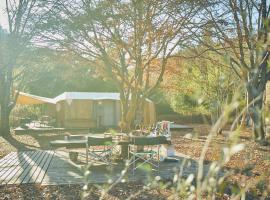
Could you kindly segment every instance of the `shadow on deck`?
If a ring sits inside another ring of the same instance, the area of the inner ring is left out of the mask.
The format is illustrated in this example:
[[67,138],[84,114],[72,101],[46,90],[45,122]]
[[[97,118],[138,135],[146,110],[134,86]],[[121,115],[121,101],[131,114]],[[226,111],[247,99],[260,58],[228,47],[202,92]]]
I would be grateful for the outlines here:
[[[174,161],[160,162],[160,172],[152,170],[146,172],[145,170],[136,170],[135,175],[132,174],[132,170],[128,169],[126,173],[122,173],[125,168],[125,162],[117,162],[111,167],[103,165],[94,165],[89,168],[89,174],[85,174],[84,165],[70,161],[68,152],[64,151],[39,151],[32,151],[12,152],[0,160],[0,185],[18,184],[27,183],[34,183],[44,185],[52,185],[75,184],[94,183],[98,184],[114,182],[118,179],[119,182],[140,181],[146,181],[159,176],[161,180],[172,180],[175,174],[178,174],[181,166],[187,158],[181,157],[177,157],[178,161]],[[188,160],[188,164],[184,169],[182,175],[185,177],[192,173],[196,173],[198,165],[196,161],[192,160]],[[83,154],[79,155],[79,162],[84,160]],[[207,170],[208,166],[204,168]]]

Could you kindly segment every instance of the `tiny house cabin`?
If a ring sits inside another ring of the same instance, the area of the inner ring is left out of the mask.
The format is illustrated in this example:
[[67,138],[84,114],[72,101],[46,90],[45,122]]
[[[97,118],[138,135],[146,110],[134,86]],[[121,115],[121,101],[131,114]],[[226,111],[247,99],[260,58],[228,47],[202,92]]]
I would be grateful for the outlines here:
[[[27,104],[31,102],[34,104],[45,104],[45,114],[50,116],[56,120],[56,124],[58,127],[71,128],[87,128],[110,127],[118,127],[121,117],[121,110],[120,97],[119,93],[103,93],[81,92],[66,92],[52,99],[38,96],[31,95],[21,92],[17,100],[17,104]],[[154,124],[156,120],[156,116],[154,103],[150,100],[146,99],[144,106],[143,112],[141,117],[144,124],[149,125]]]

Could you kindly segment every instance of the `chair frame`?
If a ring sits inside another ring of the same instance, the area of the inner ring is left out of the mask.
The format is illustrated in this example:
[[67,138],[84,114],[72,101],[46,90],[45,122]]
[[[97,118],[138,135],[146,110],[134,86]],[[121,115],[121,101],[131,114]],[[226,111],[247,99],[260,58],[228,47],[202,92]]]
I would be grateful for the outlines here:
[[[157,170],[159,174],[160,162],[160,147],[164,142],[160,140],[159,139],[164,136],[160,136],[156,137],[134,137],[132,138],[133,140],[129,146],[128,154],[129,162],[130,160],[129,166],[132,166],[132,171],[133,175],[135,174],[135,170],[139,168],[141,166],[147,163],[151,165],[153,167],[157,169]],[[131,148],[134,148],[134,146],[143,146],[144,150],[146,148],[148,149],[141,151],[143,152],[136,152]],[[141,163],[136,166],[136,162],[140,160],[142,160],[142,163]],[[146,143],[148,139],[149,143]]]
[[[112,137],[106,137],[102,138],[96,137],[87,137],[86,148],[86,163],[88,166],[89,162],[89,157],[93,157],[91,158],[95,161],[100,161],[106,164],[107,165],[112,165],[111,157],[113,148]],[[93,148],[97,147],[102,147],[103,145],[103,150],[97,150]],[[92,140],[94,141],[91,141]]]

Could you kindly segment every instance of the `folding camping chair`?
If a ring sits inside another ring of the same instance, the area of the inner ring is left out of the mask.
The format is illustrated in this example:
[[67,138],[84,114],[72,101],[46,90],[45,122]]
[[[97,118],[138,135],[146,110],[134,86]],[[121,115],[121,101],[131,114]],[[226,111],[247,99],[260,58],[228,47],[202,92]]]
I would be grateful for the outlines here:
[[[159,153],[161,144],[167,144],[167,140],[165,136],[145,137],[146,136],[142,137],[141,136],[137,137],[133,137],[131,138],[131,142],[129,146],[128,157],[130,161],[129,166],[133,166],[132,167],[133,176],[135,174],[135,170],[143,165],[147,163],[151,166],[155,168],[159,171],[159,160],[160,162]],[[143,146],[143,150],[141,151],[135,151],[135,146]],[[135,164],[140,161],[142,162],[137,165]]]
[[93,161],[100,161],[108,165],[110,165],[112,164],[111,160],[113,144],[112,141],[112,137],[93,137],[88,136],[87,138],[86,149],[86,161],[88,165],[89,156],[90,157],[91,157]]

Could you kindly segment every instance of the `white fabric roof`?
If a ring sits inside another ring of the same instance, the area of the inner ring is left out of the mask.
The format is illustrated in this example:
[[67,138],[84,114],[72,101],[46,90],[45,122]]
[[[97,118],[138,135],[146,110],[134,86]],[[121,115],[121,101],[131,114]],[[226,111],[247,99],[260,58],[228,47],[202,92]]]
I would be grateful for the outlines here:
[[118,93],[108,93],[104,92],[100,93],[94,92],[65,92],[60,95],[54,98],[54,101],[57,102],[62,100],[75,99],[79,99],[84,100],[82,99],[100,100],[120,100],[120,94]]
[[[67,100],[114,100],[120,100],[120,93],[99,92],[65,92],[58,96],[54,98],[47,98],[43,97],[20,92],[19,99],[18,97],[17,103],[20,104],[35,104],[50,103],[55,104],[60,101]],[[151,100],[147,99],[147,101],[151,102]]]
[[[81,100],[85,99],[92,100],[120,100],[120,93],[101,92],[100,92],[65,92],[60,95],[56,97],[53,99],[56,104],[59,101],[72,99],[73,101],[74,99]],[[151,102],[151,100],[147,99],[147,101]]]

